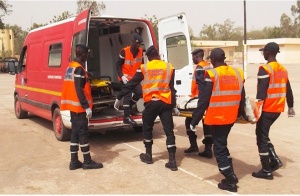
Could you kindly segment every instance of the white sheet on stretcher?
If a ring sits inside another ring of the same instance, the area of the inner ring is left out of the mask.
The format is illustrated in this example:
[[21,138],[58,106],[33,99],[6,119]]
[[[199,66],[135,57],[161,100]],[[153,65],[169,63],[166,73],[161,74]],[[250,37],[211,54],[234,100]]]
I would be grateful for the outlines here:
[[180,110],[192,110],[196,108],[197,106],[198,98],[192,98],[189,96],[184,96],[182,97],[178,97],[176,101],[177,107]]
[[[185,111],[191,111],[197,107],[198,99],[199,98],[192,98],[188,96],[184,96],[182,97],[178,97],[176,101],[177,108],[180,110]],[[245,104],[245,108],[244,108],[246,115],[251,123],[256,123],[256,120],[254,114],[254,104],[253,100],[255,99],[251,99],[248,97],[246,97]],[[242,119],[237,119],[241,121],[240,122],[244,123],[249,122]]]

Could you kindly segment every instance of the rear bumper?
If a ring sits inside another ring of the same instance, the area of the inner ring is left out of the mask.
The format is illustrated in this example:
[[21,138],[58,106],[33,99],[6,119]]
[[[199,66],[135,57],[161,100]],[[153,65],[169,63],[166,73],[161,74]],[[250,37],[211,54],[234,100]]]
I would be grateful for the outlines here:
[[[120,128],[124,128],[133,127],[132,125],[126,124],[123,123],[123,115],[121,116],[116,116],[104,118],[91,118],[89,121],[89,129],[92,130],[99,130],[97,131],[106,130],[111,130]],[[71,129],[70,114],[70,112],[68,111],[61,111],[61,115],[63,123],[66,128]],[[137,126],[143,126],[142,115],[132,115],[131,117],[137,122]],[[155,124],[160,122],[160,120],[158,116],[155,121]]]

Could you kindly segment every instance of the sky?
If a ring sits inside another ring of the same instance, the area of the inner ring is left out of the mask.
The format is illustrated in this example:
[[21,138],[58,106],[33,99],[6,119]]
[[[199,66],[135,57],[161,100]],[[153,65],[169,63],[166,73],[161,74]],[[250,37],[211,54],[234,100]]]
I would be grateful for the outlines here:
[[[244,26],[244,0],[199,0],[187,1],[183,0],[179,1],[177,0],[159,1],[155,0],[149,1],[144,0],[134,1],[114,1],[101,1],[106,5],[106,9],[101,15],[110,15],[118,17],[139,18],[150,18],[155,15],[157,19],[184,12],[186,14],[188,23],[193,30],[194,35],[198,36],[204,24],[211,25],[218,23],[222,25],[227,18],[234,22],[234,27]],[[9,4],[13,6],[11,8],[12,12],[10,15],[2,17],[4,24],[16,25],[20,26],[23,30],[28,30],[33,23],[42,24],[48,23],[56,16],[61,15],[65,10],[75,14],[77,9],[76,0],[54,0],[50,1],[44,0],[5,0]],[[291,6],[296,4],[297,0],[246,0],[246,17],[247,31],[252,30],[261,29],[267,26],[280,26],[280,16],[284,13],[292,18],[291,11]]]

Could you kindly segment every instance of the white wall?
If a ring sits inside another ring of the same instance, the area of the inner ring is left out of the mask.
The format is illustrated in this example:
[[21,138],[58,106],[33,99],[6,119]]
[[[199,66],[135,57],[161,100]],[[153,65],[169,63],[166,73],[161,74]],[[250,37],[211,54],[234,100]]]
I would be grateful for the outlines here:
[[247,63],[250,64],[256,64],[265,63],[266,61],[263,56],[259,49],[264,47],[264,45],[270,42],[275,42],[279,45],[280,49],[280,53],[277,54],[277,61],[283,64],[292,64],[299,63],[300,61],[300,39],[298,38],[280,38],[276,39],[255,40],[248,40],[247,43]]

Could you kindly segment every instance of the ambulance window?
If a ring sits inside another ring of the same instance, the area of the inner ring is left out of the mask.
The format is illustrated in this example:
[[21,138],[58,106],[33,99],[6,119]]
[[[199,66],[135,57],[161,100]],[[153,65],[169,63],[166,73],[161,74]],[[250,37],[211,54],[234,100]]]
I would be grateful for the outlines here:
[[62,43],[58,43],[50,45],[49,49],[49,53],[48,66],[51,67],[59,67],[61,66],[62,56]]
[[75,53],[75,46],[78,44],[86,44],[87,37],[86,35],[87,31],[86,30],[82,30],[84,31],[81,31],[77,33],[73,36],[72,45],[72,49],[71,60],[75,58],[76,54]]
[[167,56],[168,62],[172,63],[175,69],[177,70],[182,68],[187,65],[188,65],[188,61],[189,57],[187,44],[186,37],[183,35],[178,35],[180,36],[176,36],[168,38],[167,37],[166,43],[167,41]]
[[17,72],[19,73],[25,69],[27,57],[27,46],[23,47],[20,58],[20,64],[17,65],[19,66]]

